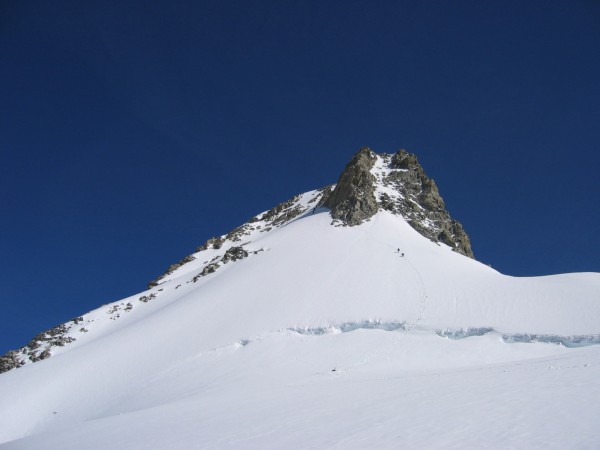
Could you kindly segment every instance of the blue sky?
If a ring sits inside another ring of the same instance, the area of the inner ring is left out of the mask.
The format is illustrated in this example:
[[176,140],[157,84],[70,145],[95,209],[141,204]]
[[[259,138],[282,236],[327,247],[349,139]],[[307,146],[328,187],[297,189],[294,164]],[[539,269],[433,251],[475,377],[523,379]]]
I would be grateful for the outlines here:
[[580,271],[600,271],[598,228],[600,113],[600,4],[595,1],[420,1],[408,2],[306,1],[298,2],[264,1],[27,1],[7,0],[0,5],[0,284],[0,352],[26,344],[34,334],[97,307],[143,290],[147,282],[213,235],[222,235],[254,215],[298,193],[335,182],[346,162],[365,144],[378,152],[394,152],[402,147],[417,154],[428,175],[435,179],[451,214],[465,225],[478,259],[509,275],[536,275]]

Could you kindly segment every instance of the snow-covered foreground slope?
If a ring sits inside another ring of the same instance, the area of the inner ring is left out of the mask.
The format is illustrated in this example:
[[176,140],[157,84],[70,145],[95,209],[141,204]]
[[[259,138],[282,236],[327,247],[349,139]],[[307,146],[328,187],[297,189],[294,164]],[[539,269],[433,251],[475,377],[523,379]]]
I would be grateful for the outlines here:
[[45,397],[38,402],[43,410],[44,433],[6,444],[5,449],[171,449],[392,448],[597,448],[600,437],[596,421],[600,396],[600,348],[596,346],[573,350],[549,344],[503,344],[497,336],[472,337],[456,341],[396,331],[358,329],[348,333],[307,336],[289,332],[271,333],[244,346],[234,345],[197,354],[145,377],[127,380],[113,392],[102,394],[98,386],[104,382],[104,374],[89,375],[88,384],[98,387],[96,394],[111,397],[85,421],[69,413],[77,402],[98,403],[98,398],[77,399],[77,389],[66,402],[59,394],[50,405]]
[[[117,320],[106,320],[106,309],[138,299],[133,297],[84,316],[88,332],[60,355],[0,375],[0,439],[6,448],[310,448],[489,447],[566,448],[596,448],[600,443],[600,431],[596,429],[600,389],[600,346],[568,347],[598,343],[600,331],[600,274],[591,273],[528,278],[511,278],[421,236],[400,217],[383,211],[357,227],[335,227],[326,209],[312,210],[283,227],[251,236],[245,246],[249,255],[192,281],[216,250],[204,250],[192,263],[181,266],[152,291],[157,297],[130,310]],[[222,256],[229,244],[218,250]]]

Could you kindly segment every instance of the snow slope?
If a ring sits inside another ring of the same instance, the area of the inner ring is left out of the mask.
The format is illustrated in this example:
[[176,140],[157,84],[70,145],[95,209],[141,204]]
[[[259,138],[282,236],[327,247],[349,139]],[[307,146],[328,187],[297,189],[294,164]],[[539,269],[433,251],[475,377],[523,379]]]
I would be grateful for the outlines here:
[[[293,217],[273,227],[258,219],[236,236],[194,254],[195,259],[177,268],[148,291],[89,312],[69,332],[78,339],[63,347],[53,347],[53,357],[0,375],[0,448],[106,449],[225,448],[598,448],[600,432],[596,426],[600,400],[600,345],[600,311],[600,273],[581,273],[528,278],[509,277],[419,235],[402,217],[382,211],[357,227],[333,226],[327,209],[314,209],[321,192],[313,191],[296,198],[285,210],[300,206]],[[237,247],[240,259],[225,259]],[[203,270],[211,264],[218,264],[213,273]]]

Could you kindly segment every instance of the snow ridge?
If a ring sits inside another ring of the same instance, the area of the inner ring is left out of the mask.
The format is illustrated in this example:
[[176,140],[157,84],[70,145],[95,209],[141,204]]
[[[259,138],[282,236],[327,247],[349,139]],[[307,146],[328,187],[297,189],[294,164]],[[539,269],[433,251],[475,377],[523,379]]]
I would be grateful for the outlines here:
[[183,277],[173,289],[178,289],[187,284],[196,283],[202,278],[212,274],[230,262],[236,262],[264,251],[263,247],[248,249],[250,243],[265,234],[287,225],[305,214],[314,213],[317,204],[324,193],[332,188],[327,187],[295,196],[271,209],[255,216],[246,223],[224,235],[210,239],[193,253],[168,268],[166,272],[148,284],[149,290],[140,295],[106,305],[93,312],[85,314],[37,335],[26,345],[16,350],[12,350],[0,357],[0,373],[51,357],[64,351],[78,340],[80,345],[91,339],[96,329],[111,327],[107,322],[134,318],[128,315],[135,307],[137,314],[144,305],[161,299],[163,290],[160,285],[170,280]]

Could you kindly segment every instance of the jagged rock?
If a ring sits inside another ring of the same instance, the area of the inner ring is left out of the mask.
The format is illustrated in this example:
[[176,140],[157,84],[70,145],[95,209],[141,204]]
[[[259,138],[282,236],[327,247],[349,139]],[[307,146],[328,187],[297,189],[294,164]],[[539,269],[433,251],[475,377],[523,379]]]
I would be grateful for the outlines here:
[[239,246],[235,246],[228,249],[225,253],[220,259],[217,257],[210,263],[203,268],[202,271],[192,278],[192,282],[197,282],[201,278],[205,276],[215,272],[222,265],[218,263],[226,264],[230,262],[234,262],[240,260],[249,256],[249,254],[243,247]]
[[[196,253],[211,249],[220,250],[227,241],[234,242],[240,242],[244,236],[250,235],[253,231],[268,232],[274,228],[282,226],[309,210],[311,208],[299,204],[300,195],[297,195],[292,198],[278,205],[264,213],[258,215],[252,218],[246,223],[239,226],[223,236],[210,238],[203,245],[196,248]],[[195,259],[194,255],[189,255],[177,263],[173,264],[162,274],[150,282],[147,286],[148,289],[155,287],[161,283],[167,276],[183,265]],[[313,203],[319,201],[324,193],[328,192],[332,188],[329,186],[318,190],[318,194],[308,202]],[[214,267],[206,268],[193,279],[197,280],[200,277],[213,272],[220,266],[216,263]],[[219,257],[215,257],[213,262],[219,259]],[[204,270],[213,270],[210,272],[204,272]]]
[[0,358],[0,373],[1,373],[20,367],[26,363],[20,359],[17,351],[12,350],[8,352]]
[[353,226],[359,224],[373,216],[378,210],[378,205],[375,196],[375,178],[370,172],[377,158],[372,151],[365,147],[358,152],[347,165],[333,191],[322,201],[322,206],[330,208],[332,218],[340,221],[346,225]]
[[8,352],[0,358],[0,373],[20,367],[29,362],[35,362],[47,358],[51,356],[50,347],[62,347],[76,340],[75,338],[66,335],[70,329],[75,325],[83,321],[83,317],[77,317],[67,322],[59,325],[41,333],[32,338],[30,342],[25,346],[17,350],[13,350]]
[[[416,156],[402,149],[390,158],[389,169],[397,169],[391,171],[384,181],[384,185],[394,187],[400,194],[393,210],[397,213],[401,214],[414,229],[424,236],[436,242],[443,242],[457,252],[469,257],[474,258],[469,239],[460,223],[451,218],[434,180],[427,177]],[[390,210],[390,201],[386,198],[384,203],[380,198],[380,206],[384,209]]]
[[392,212],[396,211],[395,210],[395,205],[393,199],[386,193],[384,193],[380,195],[379,199],[379,203],[382,209]]
[[297,200],[298,200],[299,196],[298,195],[276,206],[260,216],[257,216],[251,220],[254,221],[264,221],[273,223],[280,216],[282,212],[292,207]]
[[208,239],[204,244],[196,249],[196,252],[198,252],[206,250],[210,248],[215,249],[220,249],[222,246],[225,240],[225,238],[219,237],[215,237]]
[[[146,303],[156,298],[158,294],[154,293],[150,293],[152,294],[142,296],[138,298],[139,301],[145,303]],[[115,310],[116,312],[116,309]]]
[[45,359],[49,358],[51,355],[51,353],[49,347],[48,347],[36,356],[30,356],[30,360],[33,362],[36,362]]
[[[321,205],[331,209],[332,218],[340,221],[345,225],[358,225],[367,220],[380,210],[384,210],[403,216],[414,229],[424,236],[436,242],[442,242],[465,256],[474,257],[469,240],[460,223],[451,218],[434,180],[427,176],[415,155],[402,150],[393,155],[379,155],[385,167],[385,171],[372,171],[379,156],[367,148],[363,148],[353,158],[344,170],[334,190],[329,193],[325,192],[321,201]],[[396,196],[380,192],[376,198],[377,184],[394,189]],[[373,173],[378,173],[379,180]]]
[[176,263],[170,265],[166,271],[161,275],[155,279],[149,282],[147,288],[150,289],[157,286],[160,282],[163,279],[167,276],[171,274],[177,269],[187,263],[196,259],[193,255],[188,255]]
[[225,254],[221,260],[225,265],[230,261],[236,261],[244,258],[248,256],[248,252],[240,246],[236,247],[232,247],[225,252]]
[[237,242],[241,241],[242,236],[247,235],[249,235],[251,231],[251,227],[248,223],[243,225],[242,225],[229,232],[226,236],[226,240],[229,240],[233,242]]
[[405,149],[400,149],[397,153],[392,156],[391,162],[393,168],[410,170],[419,171],[424,174],[422,169],[417,159],[415,154],[408,153]]
[[194,283],[198,281],[200,278],[212,273],[214,273],[220,266],[221,265],[215,263],[211,263],[204,267],[202,271],[191,279]]

